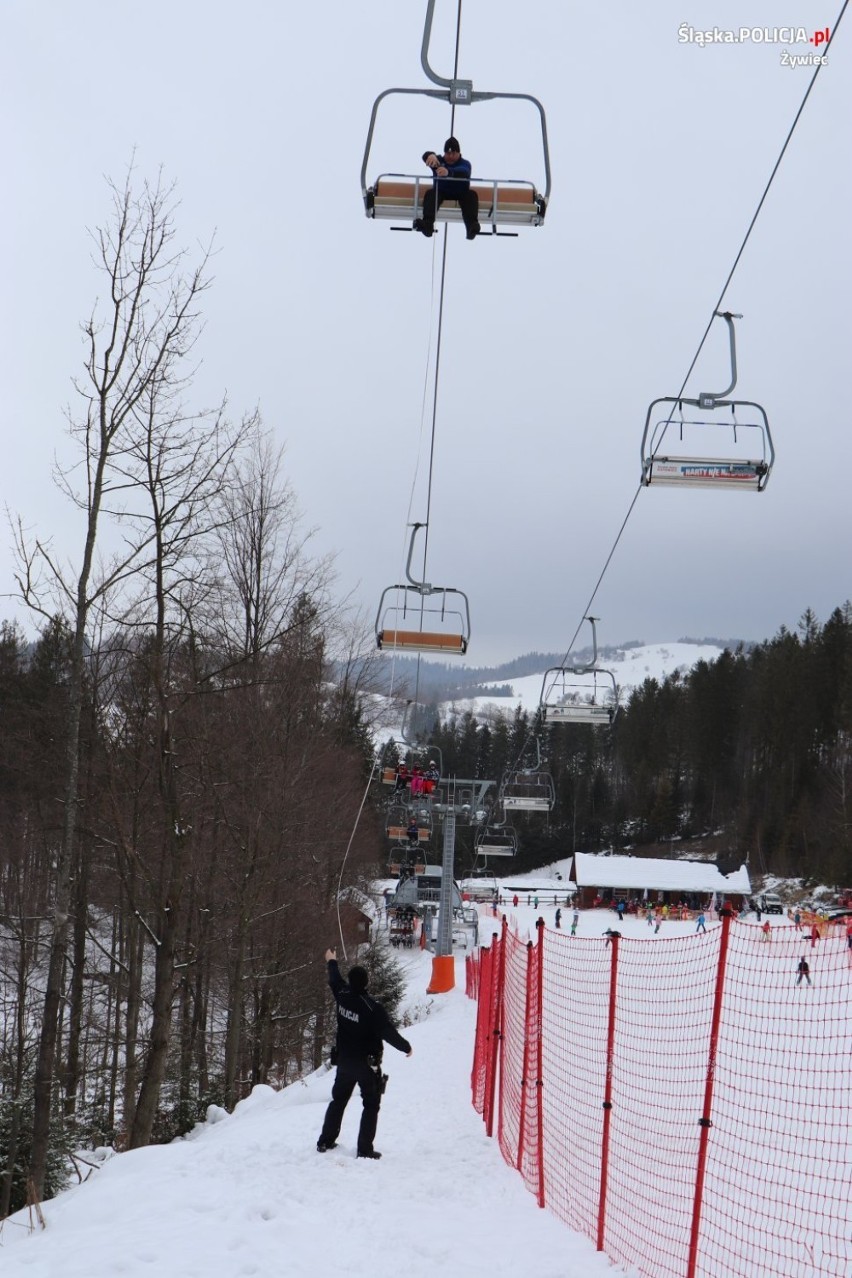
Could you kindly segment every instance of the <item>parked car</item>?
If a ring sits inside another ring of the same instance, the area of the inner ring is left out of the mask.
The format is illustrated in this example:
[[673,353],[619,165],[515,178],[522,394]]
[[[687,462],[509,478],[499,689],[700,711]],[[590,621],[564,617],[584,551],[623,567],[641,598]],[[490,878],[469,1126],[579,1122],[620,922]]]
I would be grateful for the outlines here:
[[783,915],[785,912],[785,906],[779,895],[773,892],[764,892],[758,899],[758,903],[762,912],[768,914],[779,914]]

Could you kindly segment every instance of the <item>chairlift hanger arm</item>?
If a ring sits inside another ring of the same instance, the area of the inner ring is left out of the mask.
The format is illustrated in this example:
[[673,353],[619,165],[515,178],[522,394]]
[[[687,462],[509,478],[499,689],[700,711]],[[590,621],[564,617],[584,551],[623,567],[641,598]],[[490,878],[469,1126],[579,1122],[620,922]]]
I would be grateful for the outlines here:
[[433,587],[428,583],[415,580],[411,573],[411,564],[413,556],[414,545],[417,533],[420,529],[428,527],[425,523],[415,522],[412,526],[412,532],[410,540],[405,572],[408,581],[417,589],[425,595],[433,593]]
[[557,668],[573,674],[582,674],[595,672],[597,669],[597,658],[598,654],[596,634],[596,622],[599,618],[588,615],[584,619],[590,622],[592,628],[593,646],[593,653],[591,662],[580,665],[568,666]]
[[699,406],[705,408],[713,408],[718,401],[722,400],[734,390],[737,380],[736,347],[735,330],[733,321],[737,318],[742,318],[741,314],[716,311],[714,317],[722,318],[728,326],[731,369],[731,383],[725,390],[718,392],[699,392],[698,401]]

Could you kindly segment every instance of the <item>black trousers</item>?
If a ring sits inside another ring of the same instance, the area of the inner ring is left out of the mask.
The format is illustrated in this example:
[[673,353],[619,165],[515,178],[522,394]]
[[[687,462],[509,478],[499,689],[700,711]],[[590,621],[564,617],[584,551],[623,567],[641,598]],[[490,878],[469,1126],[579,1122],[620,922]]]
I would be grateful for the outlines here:
[[334,1143],[339,1135],[345,1110],[356,1085],[360,1087],[363,1108],[357,1144],[358,1154],[372,1153],[381,1099],[380,1082],[374,1069],[364,1060],[342,1060],[338,1063],[335,1081],[332,1090],[332,1098],[325,1115],[320,1141],[327,1144]]
[[[456,198],[460,207],[465,225],[468,230],[475,229],[478,223],[479,199],[477,192],[471,189],[457,193]],[[425,192],[423,203],[423,222],[425,230],[433,230],[436,212],[436,195],[435,188],[433,187]],[[437,205],[439,209],[445,198],[452,198],[442,196],[439,200]]]

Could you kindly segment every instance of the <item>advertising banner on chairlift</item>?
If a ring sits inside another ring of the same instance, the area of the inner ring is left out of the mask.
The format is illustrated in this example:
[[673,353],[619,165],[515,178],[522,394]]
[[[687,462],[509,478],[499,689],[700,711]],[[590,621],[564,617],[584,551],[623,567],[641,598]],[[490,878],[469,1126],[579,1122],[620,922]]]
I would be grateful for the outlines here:
[[653,478],[659,481],[679,482],[710,485],[717,484],[733,484],[754,485],[759,482],[761,472],[755,462],[714,462],[702,460],[666,460],[656,459],[653,464]]

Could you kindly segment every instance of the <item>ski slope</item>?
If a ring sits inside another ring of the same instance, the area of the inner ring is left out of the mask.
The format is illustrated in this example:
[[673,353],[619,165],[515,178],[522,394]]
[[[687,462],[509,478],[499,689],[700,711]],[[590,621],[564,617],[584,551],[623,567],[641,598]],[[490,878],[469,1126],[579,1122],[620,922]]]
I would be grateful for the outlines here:
[[334,1075],[327,1067],[282,1091],[260,1086],[229,1115],[218,1109],[186,1139],[109,1158],[88,1180],[43,1205],[46,1230],[31,1232],[26,1211],[0,1224],[0,1270],[5,1278],[245,1278],[320,1278],[339,1273],[374,1278],[435,1278],[436,1274],[483,1278],[497,1274],[535,1273],[536,1278],[596,1278],[617,1272],[588,1240],[572,1233],[538,1205],[507,1165],[471,1105],[470,1082],[476,1007],[464,994],[464,958],[457,959],[457,989],[432,1000],[425,995],[431,969],[431,957],[418,951],[401,956],[409,978],[408,1014],[421,1018],[404,1031],[415,1051],[408,1059],[388,1047],[384,1066],[390,1077],[375,1144],[385,1156],[377,1163],[354,1159],[360,1103],[356,1095],[348,1108],[338,1149],[321,1156],[315,1148]]

